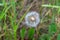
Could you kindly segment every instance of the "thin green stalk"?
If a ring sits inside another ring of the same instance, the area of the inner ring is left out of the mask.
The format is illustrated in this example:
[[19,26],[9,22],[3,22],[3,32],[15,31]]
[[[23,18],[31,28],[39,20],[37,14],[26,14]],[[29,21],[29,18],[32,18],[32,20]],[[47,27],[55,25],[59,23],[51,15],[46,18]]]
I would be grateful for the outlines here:
[[52,5],[48,4],[44,4],[43,6],[42,4],[42,7],[46,7],[55,8],[60,8],[60,6]]
[[14,40],[17,40],[17,36],[15,31],[14,34]]
[[[14,31],[14,40],[18,40],[17,39],[16,31],[18,26],[16,26],[16,21],[15,23],[16,19],[16,13],[17,15],[16,11],[16,7],[15,0],[11,0],[12,9],[14,14],[14,18],[11,19],[12,26]],[[12,20],[13,20],[13,21],[12,22]]]

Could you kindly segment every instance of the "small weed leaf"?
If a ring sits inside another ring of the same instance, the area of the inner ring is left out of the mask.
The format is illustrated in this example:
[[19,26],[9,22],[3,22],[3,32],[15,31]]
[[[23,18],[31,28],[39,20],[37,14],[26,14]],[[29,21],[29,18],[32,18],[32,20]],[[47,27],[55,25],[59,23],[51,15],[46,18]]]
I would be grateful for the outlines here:
[[20,31],[20,35],[22,39],[26,36],[25,35],[26,29],[24,28],[23,27]]
[[49,26],[49,35],[51,33],[52,34],[56,32],[57,30],[57,25],[55,23],[51,23]]
[[57,39],[58,40],[60,40],[60,34],[58,34]]
[[33,28],[30,28],[28,32],[28,36],[31,40],[33,38],[35,31]]

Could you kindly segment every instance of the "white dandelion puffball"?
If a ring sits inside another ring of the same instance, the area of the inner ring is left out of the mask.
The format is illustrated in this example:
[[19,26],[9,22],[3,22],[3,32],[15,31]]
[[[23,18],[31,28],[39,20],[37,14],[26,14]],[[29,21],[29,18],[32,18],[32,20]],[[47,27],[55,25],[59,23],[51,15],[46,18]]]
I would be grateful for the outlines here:
[[40,22],[39,13],[38,13],[34,11],[30,12],[29,11],[25,17],[25,22],[27,26],[32,27],[36,27],[39,23]]

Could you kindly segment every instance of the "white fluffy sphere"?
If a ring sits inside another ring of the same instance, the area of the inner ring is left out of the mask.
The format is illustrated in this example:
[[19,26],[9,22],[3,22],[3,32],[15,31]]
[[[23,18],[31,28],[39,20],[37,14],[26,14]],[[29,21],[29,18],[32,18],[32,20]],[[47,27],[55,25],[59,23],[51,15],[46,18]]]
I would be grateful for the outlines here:
[[32,27],[36,27],[39,23],[40,22],[39,13],[35,12],[37,11],[31,11],[33,12],[28,12],[26,16],[25,17],[25,22],[27,26]]

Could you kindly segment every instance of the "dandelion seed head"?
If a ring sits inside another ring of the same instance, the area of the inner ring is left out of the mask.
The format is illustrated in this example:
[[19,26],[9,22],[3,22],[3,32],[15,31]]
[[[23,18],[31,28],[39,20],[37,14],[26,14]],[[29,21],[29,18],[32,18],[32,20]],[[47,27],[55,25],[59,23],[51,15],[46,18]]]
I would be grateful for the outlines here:
[[25,17],[25,22],[27,26],[36,27],[39,23],[40,22],[39,13],[38,13],[34,11],[30,12],[29,11]]

